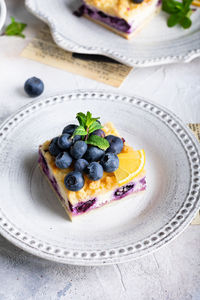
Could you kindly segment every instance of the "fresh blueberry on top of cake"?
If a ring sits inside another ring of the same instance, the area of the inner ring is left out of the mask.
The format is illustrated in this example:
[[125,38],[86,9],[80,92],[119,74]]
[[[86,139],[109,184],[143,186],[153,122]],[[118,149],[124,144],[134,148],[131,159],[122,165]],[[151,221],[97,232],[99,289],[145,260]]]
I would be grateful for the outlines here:
[[161,0],[82,0],[82,4],[80,8],[74,13],[77,17],[83,16],[92,21],[127,39],[129,39],[144,27],[153,17],[160,9],[161,5]]
[[59,136],[55,137],[48,141],[44,142],[39,148],[39,165],[69,216],[71,220],[76,217],[84,214],[111,202],[118,200],[145,190],[146,188],[146,174],[144,169],[145,161],[145,154],[144,150],[135,150],[127,144],[123,138],[118,133],[113,124],[109,122],[102,126],[98,118],[94,118],[89,111],[85,114],[81,112],[76,115],[79,124],[70,124],[65,127]]

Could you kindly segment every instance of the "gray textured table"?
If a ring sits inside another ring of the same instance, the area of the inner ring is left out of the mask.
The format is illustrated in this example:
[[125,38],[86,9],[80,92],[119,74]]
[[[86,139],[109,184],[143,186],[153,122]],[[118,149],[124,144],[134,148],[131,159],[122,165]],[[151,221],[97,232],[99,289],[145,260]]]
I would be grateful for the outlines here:
[[[95,299],[113,299],[160,300],[164,299],[171,300],[200,300],[200,226],[191,226],[175,240],[155,253],[130,263],[101,267],[82,267],[57,264],[34,257],[13,246],[2,237],[0,237],[0,300],[43,299]],[[27,13],[23,5],[23,1],[17,0],[13,1],[7,0],[8,14],[28,23],[27,36],[25,40],[13,37],[0,37],[0,85],[1,89],[0,104],[0,123],[18,108],[30,101],[24,94],[22,90],[24,81],[31,76],[37,76],[44,79],[46,87],[44,97],[72,89],[83,88],[114,90],[115,89],[88,79],[46,66],[19,56],[23,48],[41,26],[39,21]],[[200,58],[186,65],[173,65],[133,70],[122,86],[119,91],[143,96],[163,105],[172,110],[186,122],[200,123]]]

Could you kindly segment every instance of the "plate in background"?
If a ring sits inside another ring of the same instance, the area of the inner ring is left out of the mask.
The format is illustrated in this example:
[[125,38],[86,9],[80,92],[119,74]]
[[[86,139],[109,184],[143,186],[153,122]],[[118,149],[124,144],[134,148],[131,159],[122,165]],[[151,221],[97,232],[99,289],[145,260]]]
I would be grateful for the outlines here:
[[84,18],[78,18],[73,15],[73,11],[77,9],[80,5],[80,1],[68,0],[61,0],[53,1],[45,0],[41,1],[37,0],[25,0],[26,7],[29,11],[49,25],[53,38],[57,45],[66,50],[73,52],[104,55],[110,57],[127,65],[141,67],[165,64],[169,63],[188,62],[200,55],[200,9],[193,13],[192,18],[193,23],[190,29],[185,30],[178,26],[172,28],[168,28],[166,23],[167,15],[162,12],[152,20],[146,28],[130,41],[128,41],[121,37]]

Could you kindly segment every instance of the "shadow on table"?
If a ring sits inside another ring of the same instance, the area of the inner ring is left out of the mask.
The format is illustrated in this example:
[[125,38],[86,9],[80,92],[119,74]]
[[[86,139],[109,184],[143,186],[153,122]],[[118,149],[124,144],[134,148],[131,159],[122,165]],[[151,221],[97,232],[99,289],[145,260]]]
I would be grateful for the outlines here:
[[18,266],[22,265],[25,272],[26,270],[31,272],[31,273],[37,270],[37,271],[42,269],[46,270],[48,268],[52,268],[56,267],[64,269],[77,268],[77,271],[81,269],[84,269],[86,267],[80,266],[67,265],[59,263],[46,260],[33,255],[28,253],[12,244],[2,236],[0,234],[0,261],[1,269],[3,265],[12,266]]

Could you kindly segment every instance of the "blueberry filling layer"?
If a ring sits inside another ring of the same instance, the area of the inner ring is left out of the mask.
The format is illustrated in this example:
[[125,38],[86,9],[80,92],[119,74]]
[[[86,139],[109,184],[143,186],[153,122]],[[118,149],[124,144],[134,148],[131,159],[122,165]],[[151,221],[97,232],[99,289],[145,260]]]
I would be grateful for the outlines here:
[[49,168],[48,167],[47,163],[40,150],[39,151],[39,157],[38,161],[42,168],[44,172],[48,178],[52,185],[54,189],[60,198],[62,202],[65,202],[61,194],[60,193],[57,182],[55,178],[50,176]]
[[49,171],[47,163],[40,150],[39,153],[39,158],[38,162],[40,163],[42,167],[44,172],[45,172],[45,174],[49,175]]
[[146,186],[146,177],[142,177],[144,178],[140,179],[140,182],[141,184]]
[[96,202],[96,198],[94,198],[94,199],[86,201],[87,202],[80,202],[75,208],[77,213],[83,213],[87,211],[91,206],[94,206],[92,205]]
[[73,212],[73,208],[72,205],[70,201],[68,201],[69,208],[71,212]]
[[125,196],[128,192],[134,188],[135,184],[133,183],[131,184],[129,184],[125,186],[120,187],[120,188],[115,191],[114,196],[119,197]]
[[129,33],[131,32],[131,25],[125,20],[121,18],[115,17],[104,13],[104,12],[94,9],[92,9],[85,4],[83,4],[78,10],[74,12],[74,15],[80,17],[85,14],[86,15],[87,15],[93,19],[100,21],[122,32]]

